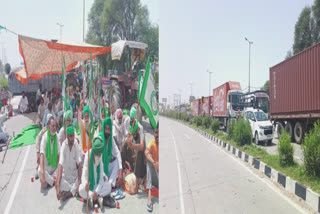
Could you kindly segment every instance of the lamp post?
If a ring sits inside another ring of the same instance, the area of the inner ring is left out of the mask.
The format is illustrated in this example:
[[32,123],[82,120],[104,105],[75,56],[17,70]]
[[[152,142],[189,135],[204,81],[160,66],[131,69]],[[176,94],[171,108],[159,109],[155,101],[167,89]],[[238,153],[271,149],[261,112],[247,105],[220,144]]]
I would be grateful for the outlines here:
[[85,0],[83,0],[83,44],[85,40]]
[[207,71],[209,74],[209,96],[210,98],[211,84],[211,74],[214,72],[210,72],[208,69]]
[[62,41],[62,27],[65,25],[58,23],[57,24],[60,28],[60,41]]
[[250,41],[245,37],[245,40],[248,42],[249,46],[249,81],[248,92],[250,92],[250,61],[251,49],[251,45],[254,43]]

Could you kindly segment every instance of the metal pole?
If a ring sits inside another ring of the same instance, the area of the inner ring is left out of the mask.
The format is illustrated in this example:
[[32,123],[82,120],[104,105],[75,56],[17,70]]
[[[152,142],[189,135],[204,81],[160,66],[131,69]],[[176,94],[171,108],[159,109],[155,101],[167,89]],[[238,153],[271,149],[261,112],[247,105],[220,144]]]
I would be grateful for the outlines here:
[[84,40],[85,36],[85,0],[83,0],[83,43],[85,39]]
[[209,73],[209,96],[210,98],[211,84],[211,74],[214,72],[209,72],[209,70],[206,71]]
[[251,56],[251,45],[254,43],[250,41],[245,37],[245,39],[249,44],[249,81],[248,92],[250,92],[250,66],[251,62],[250,64]]
[[58,23],[57,24],[60,28],[60,41],[62,41],[62,27],[65,25]]

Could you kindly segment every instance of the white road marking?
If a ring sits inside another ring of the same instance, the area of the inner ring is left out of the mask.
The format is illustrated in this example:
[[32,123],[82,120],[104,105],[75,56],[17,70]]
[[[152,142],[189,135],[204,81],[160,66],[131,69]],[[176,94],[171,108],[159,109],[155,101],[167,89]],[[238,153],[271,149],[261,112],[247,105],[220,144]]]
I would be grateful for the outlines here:
[[176,158],[177,164],[178,177],[179,185],[179,194],[180,200],[181,214],[184,214],[185,213],[184,202],[183,196],[182,185],[181,178],[180,165],[179,165],[180,163],[177,151],[177,148],[174,136],[171,130],[172,130],[171,126],[170,129],[169,129],[172,136],[175,149]]
[[189,140],[190,140],[190,137],[186,134],[184,134],[185,137]]
[[14,186],[14,188],[12,192],[8,203],[5,210],[4,214],[9,214],[12,204],[16,194],[17,190],[19,186],[22,175],[23,170],[25,166],[28,155],[29,154],[30,146],[28,146],[26,153],[21,166],[20,168],[18,177]]
[[[241,166],[244,168],[257,178],[264,183],[275,192],[277,193],[284,199],[294,207],[302,213],[307,213],[307,212],[295,203],[289,199],[289,198],[282,194],[280,190],[271,183],[267,182],[268,181],[260,177],[249,168],[245,165],[244,166],[244,162],[240,161],[235,156],[231,155],[226,150],[222,149],[217,144],[213,143],[210,144],[213,145],[219,149],[219,150],[223,152],[229,157],[236,162]],[[208,142],[212,142],[210,140],[206,139]],[[202,137],[204,136],[199,135]]]

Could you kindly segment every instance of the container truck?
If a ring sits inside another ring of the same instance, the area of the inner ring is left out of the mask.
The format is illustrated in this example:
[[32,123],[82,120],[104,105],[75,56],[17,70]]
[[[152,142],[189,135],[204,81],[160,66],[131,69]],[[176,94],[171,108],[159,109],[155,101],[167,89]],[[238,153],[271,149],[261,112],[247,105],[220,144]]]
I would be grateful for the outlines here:
[[270,68],[270,118],[280,135],[283,126],[288,133],[289,133],[293,142],[302,143],[305,132],[307,131],[312,127],[316,120],[320,119],[320,42],[312,47],[308,48],[292,57]]
[[235,82],[229,81],[218,87],[213,90],[213,118],[215,118],[219,119],[220,123],[220,125],[223,125],[225,129],[227,128],[227,124],[229,119],[234,118],[236,118],[240,110],[240,114],[241,114],[243,110],[243,106],[240,101],[243,94],[241,88],[240,84],[239,82]]

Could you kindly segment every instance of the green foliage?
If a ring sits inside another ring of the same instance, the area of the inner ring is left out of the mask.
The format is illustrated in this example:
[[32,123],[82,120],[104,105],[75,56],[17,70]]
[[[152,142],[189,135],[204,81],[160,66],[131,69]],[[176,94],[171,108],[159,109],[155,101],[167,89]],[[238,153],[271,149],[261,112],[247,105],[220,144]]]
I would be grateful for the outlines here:
[[[124,40],[138,41],[148,44],[148,48],[146,50],[146,56],[151,56],[151,61],[159,59],[159,27],[156,25],[152,25],[149,20],[149,14],[147,6],[142,6],[140,0],[95,0],[90,10],[88,19],[89,27],[88,33],[86,37],[86,41],[92,44],[105,46],[109,46],[113,43],[121,39]],[[132,66],[130,57],[131,55],[131,50],[126,47],[120,61],[111,61],[111,54],[100,56],[98,58],[99,62],[103,69],[102,70],[106,71],[111,69],[115,69],[123,71],[130,71]],[[146,63],[147,57],[144,57],[143,65]]]
[[293,55],[293,53],[291,49],[289,50],[288,50],[286,55],[285,58],[286,59],[288,59],[292,57]]
[[200,127],[202,124],[202,118],[199,116],[195,117],[194,119],[196,126]]
[[320,122],[319,120],[315,123],[314,127],[305,137],[303,149],[304,155],[304,163],[306,170],[306,172],[308,175],[320,177]]
[[295,26],[294,39],[293,49],[293,53],[296,54],[305,49],[313,44],[314,44],[313,39],[312,32],[313,28],[312,26],[314,22],[311,13],[311,8],[309,7],[305,7],[302,11]]
[[242,146],[246,144],[251,144],[252,139],[252,135],[251,128],[249,121],[245,120],[242,118],[240,118],[235,124],[233,132],[232,130],[232,134],[233,140],[238,144],[236,145]]
[[236,120],[234,119],[230,119],[228,122],[227,130],[228,138],[231,139],[233,138],[234,126],[235,128]]
[[211,130],[212,130],[215,135],[219,129],[220,125],[220,123],[218,119],[214,119],[211,124]]
[[271,81],[267,80],[264,85],[261,89],[261,90],[266,91],[267,94],[270,95],[270,82]]
[[294,151],[293,147],[291,144],[291,142],[290,135],[284,131],[284,128],[282,131],[283,134],[280,137],[278,145],[278,149],[280,164],[282,166],[292,166],[294,163],[293,155]]
[[210,116],[205,116],[207,117],[202,117],[202,126],[206,128],[209,128],[211,123],[211,119]]
[[4,77],[3,76],[0,80],[0,88],[2,88],[9,89],[8,79]]

